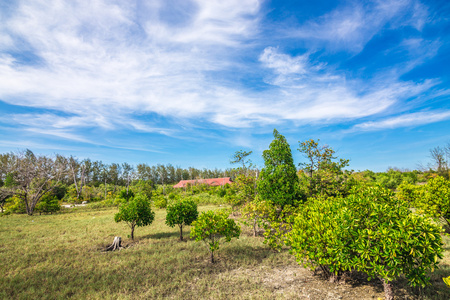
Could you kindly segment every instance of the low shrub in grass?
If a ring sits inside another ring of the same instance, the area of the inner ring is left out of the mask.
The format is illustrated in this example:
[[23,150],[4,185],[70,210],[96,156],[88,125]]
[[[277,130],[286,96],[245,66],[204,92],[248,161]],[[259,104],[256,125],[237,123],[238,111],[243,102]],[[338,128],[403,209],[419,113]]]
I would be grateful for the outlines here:
[[219,249],[219,243],[222,238],[226,242],[230,242],[233,237],[239,238],[241,230],[234,220],[228,218],[230,212],[226,210],[220,210],[218,211],[212,211],[202,212],[196,221],[193,222],[190,234],[191,238],[193,238],[197,241],[203,241],[207,247],[210,253],[211,263],[214,263],[214,252]]
[[23,200],[16,196],[13,196],[9,198],[4,206],[4,209],[7,214],[14,213],[22,214],[26,213],[26,208],[24,203]]
[[107,208],[111,207],[115,207],[119,206],[122,202],[122,199],[118,198],[114,199],[109,199],[97,202],[92,202],[87,205],[88,208],[93,209]]
[[156,195],[158,196],[154,196],[154,200],[153,203],[155,206],[156,207],[161,209],[166,208],[168,203],[167,198],[163,195]]
[[354,189],[351,195],[345,198],[316,199],[308,203],[301,209],[296,218],[292,230],[288,235],[288,243],[291,247],[292,252],[300,263],[311,268],[320,267],[331,277],[338,276],[346,271],[356,270],[366,273],[370,278],[378,278],[383,282],[386,299],[392,299],[392,292],[391,281],[404,275],[411,286],[425,286],[429,280],[427,273],[434,270],[437,266],[438,258],[442,258],[442,250],[441,229],[427,218],[414,214],[405,202],[395,199],[392,192],[388,189],[377,186],[367,186]]
[[180,240],[183,240],[183,234],[182,232],[183,226],[188,226],[192,224],[196,220],[198,216],[197,204],[193,201],[188,199],[184,199],[186,200],[179,201],[172,204],[167,207],[166,224],[171,227],[178,225],[180,232]]
[[221,204],[227,204],[227,200],[214,194],[212,195],[206,192],[205,192],[186,197],[189,199],[193,201],[197,204],[199,205],[212,204],[220,205]]

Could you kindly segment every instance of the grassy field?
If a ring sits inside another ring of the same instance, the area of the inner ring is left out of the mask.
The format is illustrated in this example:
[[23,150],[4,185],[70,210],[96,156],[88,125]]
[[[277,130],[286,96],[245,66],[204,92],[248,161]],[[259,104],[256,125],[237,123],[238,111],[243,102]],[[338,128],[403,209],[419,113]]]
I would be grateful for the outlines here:
[[[218,262],[214,265],[209,262],[209,256],[205,245],[188,239],[188,227],[185,233],[186,241],[178,241],[178,228],[169,228],[164,223],[166,210],[156,210],[155,222],[147,227],[136,229],[134,242],[129,239],[130,229],[123,223],[115,223],[112,218],[117,209],[98,210],[75,210],[59,214],[38,216],[14,215],[0,217],[0,299],[65,299],[71,297],[78,299],[134,299],[138,298],[209,299],[336,299],[374,299],[384,296],[378,282],[334,284],[326,282],[297,265],[292,255],[285,251],[277,254],[263,244],[263,238],[253,238],[246,228],[239,239],[222,245],[217,254]],[[425,299],[450,299],[450,289],[445,286],[441,278],[450,275],[450,250],[448,238],[446,238],[446,253],[440,270],[432,274],[432,286],[421,292]],[[397,296],[403,299],[417,299],[419,291],[409,289],[400,280]],[[121,236],[127,248],[116,252],[101,251],[113,241],[114,236]],[[216,209],[216,206],[201,206],[200,210]]]

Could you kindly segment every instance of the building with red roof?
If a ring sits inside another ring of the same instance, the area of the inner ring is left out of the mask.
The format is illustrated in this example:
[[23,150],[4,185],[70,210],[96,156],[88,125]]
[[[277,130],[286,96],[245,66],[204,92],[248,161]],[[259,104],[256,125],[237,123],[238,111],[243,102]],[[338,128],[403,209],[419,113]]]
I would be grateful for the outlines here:
[[230,177],[224,177],[222,178],[201,179],[191,180],[181,180],[181,181],[172,187],[177,188],[183,188],[187,186],[189,183],[189,185],[193,185],[206,184],[210,186],[223,186],[227,184],[231,184],[232,182]]

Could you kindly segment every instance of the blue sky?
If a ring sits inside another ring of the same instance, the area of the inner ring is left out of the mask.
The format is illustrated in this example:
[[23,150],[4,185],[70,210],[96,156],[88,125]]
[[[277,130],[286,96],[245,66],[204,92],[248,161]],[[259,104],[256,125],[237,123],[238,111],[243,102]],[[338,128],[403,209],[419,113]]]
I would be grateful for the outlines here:
[[274,127],[287,138],[291,145],[296,163],[303,161],[297,150],[299,140],[317,139],[337,150],[339,156],[350,159],[350,169],[384,171],[388,166],[413,169],[430,162],[429,149],[450,142],[450,2],[405,0],[393,1],[274,1],[240,0],[68,1],[31,0],[27,1],[1,1],[0,9],[0,152],[7,152],[28,148],[39,154],[58,153],[108,162],[163,164],[170,163],[184,167],[228,168],[231,154],[238,150],[254,151],[252,161],[263,166],[261,154],[271,141]]

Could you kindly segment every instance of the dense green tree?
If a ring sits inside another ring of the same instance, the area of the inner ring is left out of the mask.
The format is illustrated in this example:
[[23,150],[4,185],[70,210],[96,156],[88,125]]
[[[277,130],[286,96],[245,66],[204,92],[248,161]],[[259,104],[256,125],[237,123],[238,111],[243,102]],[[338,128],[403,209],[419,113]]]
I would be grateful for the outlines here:
[[186,199],[186,200],[179,201],[167,206],[166,225],[173,227],[176,225],[180,228],[180,240],[183,240],[183,235],[182,231],[184,226],[189,226],[197,219],[198,215],[197,205],[194,201]]
[[303,200],[300,194],[299,186],[299,182],[290,147],[285,137],[279,133],[275,128],[273,132],[274,139],[271,143],[268,150],[263,151],[264,167],[261,171],[257,185],[257,189],[259,196],[262,200],[269,201],[275,205],[282,208],[287,205],[292,205],[297,206],[299,201]]
[[137,195],[129,201],[124,203],[120,206],[119,211],[114,217],[115,222],[125,222],[131,229],[131,238],[134,239],[134,233],[135,227],[149,226],[153,222],[155,215],[150,206],[148,199],[143,195]]

